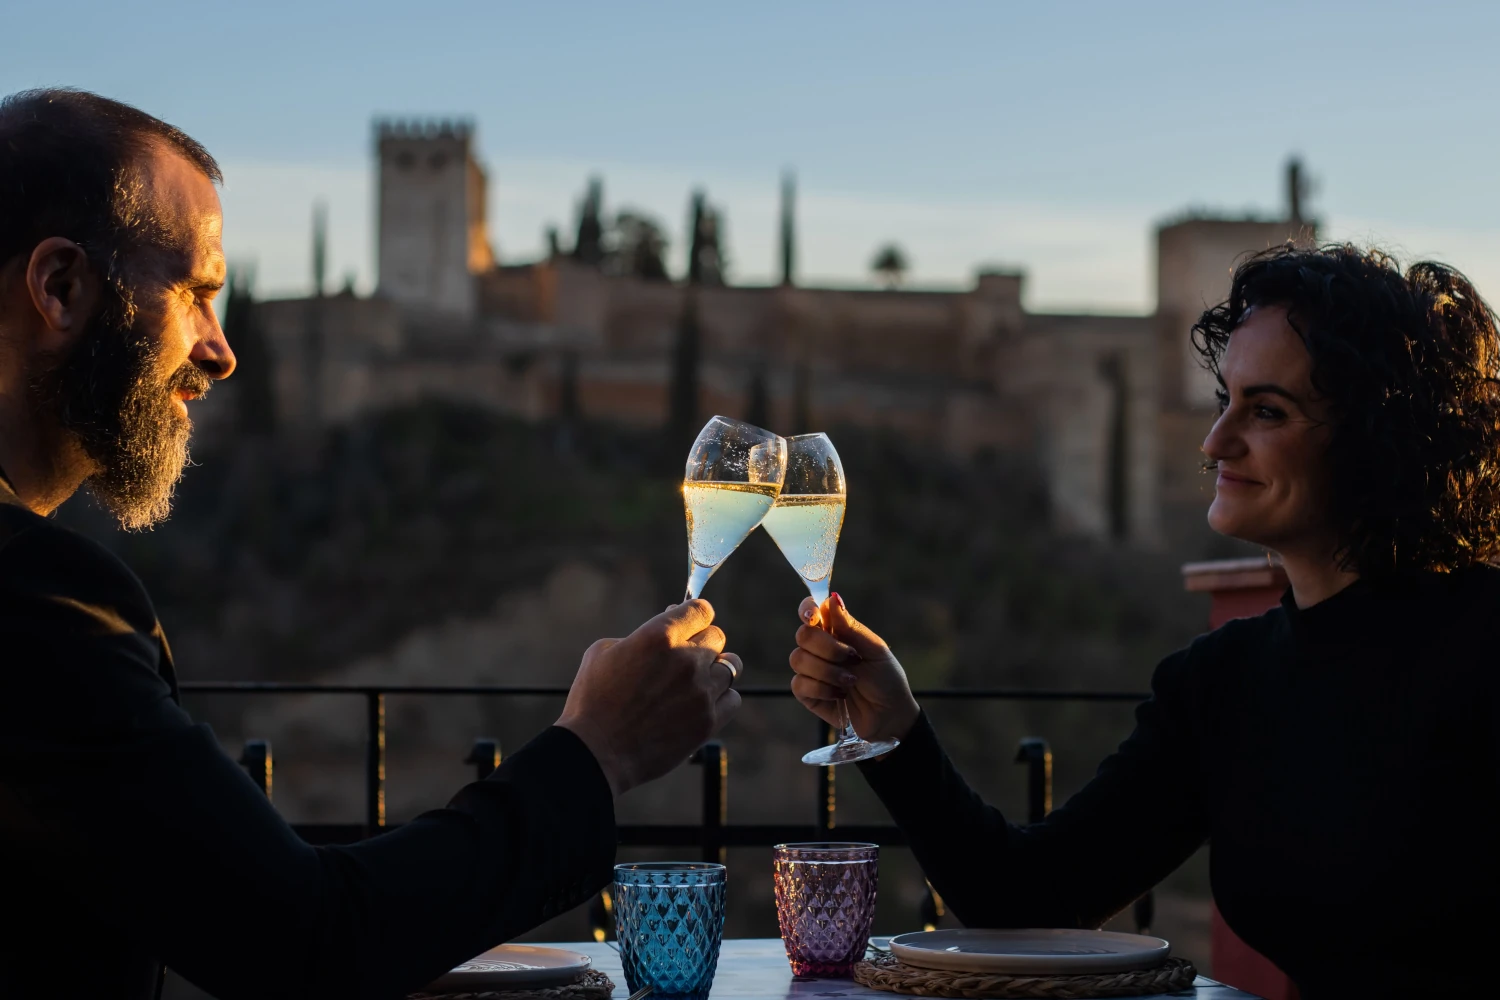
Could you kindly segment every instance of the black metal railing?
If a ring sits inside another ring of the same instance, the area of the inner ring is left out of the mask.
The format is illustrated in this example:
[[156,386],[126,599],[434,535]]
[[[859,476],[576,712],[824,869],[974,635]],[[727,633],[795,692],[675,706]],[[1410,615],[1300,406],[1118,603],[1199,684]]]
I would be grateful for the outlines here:
[[[815,768],[816,811],[810,824],[730,824],[727,820],[728,755],[721,743],[709,741],[689,761],[702,769],[701,817],[698,824],[622,824],[617,830],[623,846],[698,847],[704,860],[720,861],[728,847],[769,847],[777,843],[826,837],[836,829],[841,840],[874,842],[883,846],[904,846],[905,838],[893,824],[838,825],[835,767]],[[386,695],[566,698],[567,686],[439,685],[362,685],[268,682],[185,682],[180,689],[188,695],[335,695],[362,698],[366,707],[365,813],[363,824],[295,824],[294,829],[311,844],[353,843],[388,829],[385,813]],[[920,702],[971,700],[1082,703],[1138,703],[1149,696],[1140,692],[994,689],[933,689],[914,692]],[[1040,822],[1052,808],[1053,753],[1045,738],[1021,739],[1014,762],[1027,766],[1027,823]],[[273,753],[268,741],[248,739],[239,761],[267,796],[273,793]],[[481,780],[501,764],[501,747],[497,740],[480,738],[462,763],[473,765]],[[1136,902],[1133,913],[1138,929],[1148,929],[1154,908],[1150,893]],[[747,688],[740,691],[743,698],[768,699],[791,698],[787,688]],[[943,914],[942,900],[930,891],[923,905],[923,923],[930,924]],[[819,720],[816,740],[831,743],[832,731]]]

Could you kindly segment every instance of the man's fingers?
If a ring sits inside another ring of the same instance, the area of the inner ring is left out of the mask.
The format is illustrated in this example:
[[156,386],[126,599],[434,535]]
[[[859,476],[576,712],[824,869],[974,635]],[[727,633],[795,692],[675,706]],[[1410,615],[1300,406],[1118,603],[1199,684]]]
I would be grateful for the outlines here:
[[710,603],[701,599],[694,599],[672,607],[661,613],[648,624],[658,623],[664,626],[668,638],[674,642],[684,641],[704,630],[714,621],[714,611]]
[[809,653],[805,649],[798,648],[789,655],[789,664],[796,674],[818,681],[832,688],[844,691],[854,686],[858,679],[852,672]]
[[725,633],[718,627],[712,625],[688,639],[687,644],[712,650],[717,654],[723,650],[727,640]]
[[715,701],[713,710],[714,718],[714,732],[719,731],[737,712],[741,704],[741,697],[738,691],[730,688],[722,692]]
[[583,656],[582,661],[586,663],[598,656],[619,642],[620,640],[616,638],[601,638],[592,643]]
[[738,679],[743,669],[740,658],[736,654],[727,652],[717,655],[714,661],[708,665],[710,689],[718,694],[732,686]]
[[802,625],[798,630],[795,637],[798,647],[813,655],[834,663],[851,662],[859,658],[853,647],[840,641],[835,637],[822,629],[808,625]]

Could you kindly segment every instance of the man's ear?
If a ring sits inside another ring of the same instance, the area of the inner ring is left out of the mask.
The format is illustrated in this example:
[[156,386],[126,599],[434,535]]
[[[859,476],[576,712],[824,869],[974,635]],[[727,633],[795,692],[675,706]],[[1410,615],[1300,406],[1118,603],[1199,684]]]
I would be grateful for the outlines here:
[[99,301],[100,283],[90,266],[86,255],[79,245],[63,237],[51,237],[36,245],[27,261],[24,278],[31,302],[44,324],[40,342],[34,345],[37,349],[49,352],[69,347],[87,324]]

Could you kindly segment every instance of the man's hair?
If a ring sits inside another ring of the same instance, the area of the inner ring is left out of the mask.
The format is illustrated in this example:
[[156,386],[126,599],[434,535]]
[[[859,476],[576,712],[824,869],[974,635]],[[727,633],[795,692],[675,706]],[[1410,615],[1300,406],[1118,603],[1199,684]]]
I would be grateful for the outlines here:
[[0,268],[49,237],[62,236],[82,245],[96,273],[125,292],[123,267],[130,252],[142,245],[168,238],[141,197],[142,178],[137,168],[154,150],[163,148],[182,155],[215,182],[223,181],[219,165],[201,144],[176,128],[129,105],[72,88],[23,91],[0,100]]
[[1206,311],[1192,330],[1193,342],[1205,365],[1216,375],[1233,331],[1254,306],[1281,306],[1311,355],[1313,389],[1331,403],[1333,432],[1328,453],[1340,561],[1343,568],[1374,576],[1409,570],[1447,571],[1500,558],[1500,345],[1495,314],[1463,275],[1441,263],[1416,262],[1404,270],[1386,253],[1345,244],[1306,250],[1284,245],[1253,256],[1237,267],[1228,300]]

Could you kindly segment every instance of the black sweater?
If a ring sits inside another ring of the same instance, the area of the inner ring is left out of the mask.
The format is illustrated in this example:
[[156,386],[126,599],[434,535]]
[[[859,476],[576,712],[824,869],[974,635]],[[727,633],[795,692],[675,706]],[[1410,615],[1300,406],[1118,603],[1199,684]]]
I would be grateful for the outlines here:
[[611,878],[615,833],[611,792],[595,758],[572,733],[554,727],[511,756],[489,779],[464,787],[445,808],[355,846],[314,848],[298,838],[209,732],[179,708],[170,652],[140,581],[106,550],[24,509],[0,480],[0,879],[7,929],[0,937],[0,996],[142,1000],[156,994],[163,962],[222,1000],[401,997],[458,963],[588,898]]
[[910,840],[936,891],[968,926],[1098,926],[1157,883],[1208,840],[1214,898],[1231,928],[1295,979],[1305,998],[1428,993],[1438,982],[1495,976],[1500,947],[1500,790],[1497,780],[1497,629],[1500,625],[1500,570],[1487,568],[1360,583],[1300,612],[1290,600],[1261,617],[1233,621],[1164,660],[1155,671],[1152,697],[1138,708],[1136,728],[1087,786],[1038,826],[1014,826],[970,790],[945,756],[924,714],[899,750],[861,769]]

